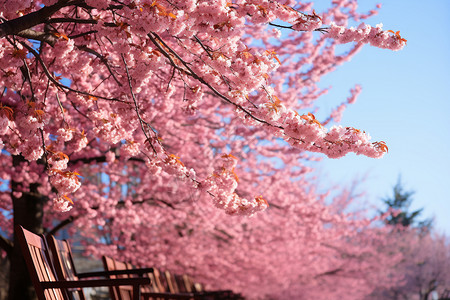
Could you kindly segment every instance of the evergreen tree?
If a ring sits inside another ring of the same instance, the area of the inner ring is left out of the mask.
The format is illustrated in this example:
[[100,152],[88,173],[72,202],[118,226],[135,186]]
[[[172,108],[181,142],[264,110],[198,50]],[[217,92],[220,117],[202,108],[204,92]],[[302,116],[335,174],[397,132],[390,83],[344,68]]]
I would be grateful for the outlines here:
[[423,211],[423,208],[417,209],[419,210],[410,211],[410,207],[413,199],[414,191],[407,191],[405,190],[401,181],[401,177],[399,177],[397,182],[393,189],[392,196],[382,199],[383,202],[387,207],[386,211],[392,211],[386,219],[386,223],[390,225],[400,225],[404,227],[416,227],[422,229],[428,230],[432,227],[433,219],[418,220]]

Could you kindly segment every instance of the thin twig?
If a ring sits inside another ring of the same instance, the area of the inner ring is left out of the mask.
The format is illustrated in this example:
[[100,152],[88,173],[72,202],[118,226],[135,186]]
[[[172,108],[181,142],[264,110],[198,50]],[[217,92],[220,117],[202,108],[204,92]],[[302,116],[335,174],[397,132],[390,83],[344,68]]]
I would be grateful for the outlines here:
[[67,38],[74,39],[88,35],[99,32],[96,30],[89,30],[91,31],[84,32],[79,34],[67,36],[69,37]]
[[41,136],[43,152],[44,160],[45,169],[48,170],[49,170],[48,159],[47,152],[44,139],[44,130],[41,128],[39,128],[39,131]]
[[[237,108],[242,111],[251,118],[261,123],[274,127],[281,129],[285,129],[281,126],[273,125],[266,121],[256,117],[250,112],[240,105],[235,103],[221,93],[202,78],[194,72],[184,60],[172,49],[155,33],[153,31],[152,34],[148,34],[148,36],[152,41],[160,50],[164,51],[163,53],[167,58],[171,56],[159,45],[158,41],[166,48],[170,51],[170,53],[176,57],[184,66],[189,72],[184,72],[186,73],[195,79],[199,81],[205,85],[211,90],[220,98],[231,104]],[[156,42],[155,38],[158,40]]]
[[171,65],[178,70],[190,76],[193,76],[193,74],[189,74],[186,70],[180,67],[175,63],[173,59],[167,51],[149,34],[148,35],[148,36],[153,43],[164,56],[169,59]]
[[46,231],[46,235],[54,235],[60,230],[66,226],[72,223],[80,216],[69,216],[68,218],[62,221],[58,224],[52,229],[47,232]]
[[107,58],[96,51],[90,48],[85,45],[75,45],[77,48],[81,50],[94,55],[99,58],[102,63],[106,66],[109,72],[113,78],[117,83],[120,86],[122,86],[122,84],[117,78],[113,72],[109,64],[108,63]]
[[146,131],[144,127],[144,123],[149,127],[150,127],[156,136],[158,136],[156,132],[148,123],[143,121],[142,117],[140,115],[138,104],[135,96],[133,91],[131,79],[126,61],[123,54],[121,54],[122,59],[124,63],[129,85],[130,91],[134,104],[136,113],[140,123],[141,128],[147,140],[152,148],[155,155],[157,155],[157,152],[153,145],[149,136],[148,136]]
[[[285,29],[289,29],[295,31],[299,31],[306,32],[309,30],[297,30],[293,29],[293,25],[288,26],[284,25],[276,24],[271,22],[267,23],[272,26]],[[313,30],[313,31],[317,31],[323,33],[327,33],[329,29],[328,27],[321,27],[323,28],[318,28]]]
[[60,100],[59,97],[58,93],[56,91],[56,98],[60,108],[62,115],[64,123],[67,124],[66,120],[65,119],[64,109]]
[[47,20],[46,23],[72,23],[89,24],[97,24],[98,22],[97,20],[91,19],[72,18],[51,18]]
[[34,91],[31,79],[31,74],[25,59],[22,59],[26,73],[26,76],[25,76],[28,82],[29,82],[31,94],[32,100],[34,101],[36,100],[35,97]]
[[195,35],[194,36],[195,40],[196,40],[208,55],[212,60],[213,58],[213,57],[209,50],[206,48],[199,38]]
[[110,98],[98,95],[96,95],[86,92],[78,90],[73,89],[67,86],[62,84],[55,79],[50,73],[47,67],[38,53],[32,48],[25,43],[21,41],[20,42],[28,51],[32,53],[39,62],[41,65],[43,69],[45,74],[49,79],[52,83],[53,83],[58,87],[62,89],[65,89],[72,92],[101,99],[111,101],[115,101],[124,103],[129,104],[129,102],[125,101],[115,98]]

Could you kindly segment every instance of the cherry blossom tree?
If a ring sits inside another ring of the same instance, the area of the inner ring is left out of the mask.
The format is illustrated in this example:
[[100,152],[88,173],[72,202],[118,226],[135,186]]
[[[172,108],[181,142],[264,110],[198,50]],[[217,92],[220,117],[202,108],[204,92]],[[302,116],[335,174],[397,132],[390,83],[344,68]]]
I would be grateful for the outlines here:
[[[173,203],[165,191],[158,199],[149,199],[136,204],[136,200],[131,201],[118,214],[116,203],[111,202],[111,207],[95,213],[97,218],[83,217],[92,212],[82,210],[78,213],[77,226],[84,228],[94,228],[89,234],[83,234],[83,238],[98,241],[98,236],[102,237],[103,243],[84,242],[88,255],[98,256],[106,254],[143,266],[155,266],[181,273],[187,272],[211,288],[228,288],[241,293],[250,299],[328,299],[337,295],[347,295],[345,299],[359,299],[369,296],[375,288],[392,289],[403,277],[384,277],[385,270],[398,263],[402,256],[384,251],[388,244],[386,228],[376,228],[376,219],[368,219],[360,212],[349,212],[349,194],[345,193],[333,198],[332,205],[325,204],[328,195],[321,195],[313,190],[306,192],[304,186],[309,183],[303,179],[294,185],[281,177],[276,180],[271,176],[266,176],[260,184],[262,188],[269,185],[273,186],[267,193],[273,201],[267,211],[252,218],[231,218],[207,204],[208,198],[199,198],[195,195],[187,195],[187,200]],[[71,233],[76,234],[77,228],[71,227]],[[240,185],[244,184],[244,178],[240,178]],[[150,194],[144,190],[138,194]],[[146,184],[146,188],[154,185]]]
[[[376,12],[358,13],[355,1],[337,0],[325,11],[317,13],[311,4],[292,1],[96,0],[0,0],[0,56],[2,89],[0,110],[1,162],[0,228],[7,233],[0,240],[0,246],[11,260],[10,299],[26,299],[29,295],[22,275],[26,272],[13,232],[14,224],[20,224],[37,233],[54,233],[71,223],[71,230],[91,239],[103,253],[113,252],[136,262],[152,262],[167,266],[202,270],[208,255],[195,255],[214,245],[221,253],[222,244],[230,244],[228,257],[237,256],[234,262],[211,258],[206,276],[217,274],[219,267],[232,268],[235,263],[246,262],[246,277],[257,283],[258,267],[250,266],[255,257],[267,257],[272,246],[287,248],[267,262],[273,265],[286,258],[285,273],[294,272],[285,256],[292,249],[311,263],[304,263],[304,282],[335,272],[324,261],[312,266],[326,251],[339,252],[352,230],[366,228],[369,221],[329,207],[322,196],[315,192],[307,174],[312,170],[305,162],[319,159],[318,152],[330,158],[339,158],[351,152],[375,158],[381,158],[388,150],[384,142],[372,142],[368,133],[353,127],[327,124],[339,120],[345,106],[354,102],[361,88],[355,85],[346,100],[340,102],[324,121],[316,119],[316,100],[328,90],[317,87],[320,78],[351,58],[365,44],[392,50],[400,50],[407,42],[399,33],[360,22]],[[202,235],[212,237],[190,249],[185,243],[200,240]],[[338,51],[340,43],[351,43],[345,54]],[[289,240],[304,243],[297,247],[287,247]],[[239,287],[238,279],[228,278],[231,287]],[[250,219],[228,215],[252,216],[267,209],[271,209]],[[332,238],[337,241],[327,247],[321,241]],[[189,261],[177,261],[190,254],[198,258]],[[99,232],[108,242],[99,246]],[[290,283],[285,283],[282,293],[292,290]],[[248,291],[257,297],[271,294]],[[143,245],[154,245],[147,253]]]
[[431,293],[437,293],[440,299],[445,299],[448,295],[450,291],[450,275],[448,271],[450,266],[450,244],[447,236],[433,232],[423,231],[418,228],[405,228],[398,225],[392,229],[388,239],[392,242],[387,242],[385,250],[401,254],[402,258],[398,261],[386,269],[393,277],[404,277],[390,288],[381,287],[375,291],[372,295],[375,299],[380,298],[399,299],[414,299],[425,300],[430,298]]

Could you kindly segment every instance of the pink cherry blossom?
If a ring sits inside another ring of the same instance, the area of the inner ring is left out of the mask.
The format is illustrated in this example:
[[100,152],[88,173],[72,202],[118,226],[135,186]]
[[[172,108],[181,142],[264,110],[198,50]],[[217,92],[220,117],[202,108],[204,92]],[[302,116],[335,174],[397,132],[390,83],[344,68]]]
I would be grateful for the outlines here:
[[[361,88],[355,85],[346,101],[334,103],[336,109],[319,120],[320,110],[316,101],[329,90],[318,87],[320,79],[354,56],[365,44],[399,51],[407,42],[398,32],[362,24],[356,28],[348,28],[349,22],[361,22],[377,12],[359,13],[356,0],[333,0],[329,9],[317,12],[312,4],[293,1],[227,0],[143,0],[27,1],[0,1],[0,81],[3,88],[0,100],[0,143],[1,151],[0,229],[13,237],[13,223],[34,222],[37,233],[65,227],[70,235],[78,235],[88,254],[113,256],[125,260],[193,274],[209,288],[230,288],[252,299],[342,299],[351,289],[353,299],[367,299],[378,287],[389,288],[403,279],[397,272],[387,279],[383,275],[387,267],[397,264],[403,257],[388,252],[389,237],[387,228],[375,226],[380,220],[348,209],[353,196],[346,193],[319,193],[312,178],[316,160],[344,157],[348,152],[380,159],[389,148],[376,133],[374,142],[368,133],[349,124],[337,124],[346,106],[355,102]],[[337,55],[336,46],[349,42],[349,52]],[[0,247],[15,255],[6,241],[2,236]],[[12,264],[12,272],[27,272]],[[25,204],[27,211],[16,211]]]

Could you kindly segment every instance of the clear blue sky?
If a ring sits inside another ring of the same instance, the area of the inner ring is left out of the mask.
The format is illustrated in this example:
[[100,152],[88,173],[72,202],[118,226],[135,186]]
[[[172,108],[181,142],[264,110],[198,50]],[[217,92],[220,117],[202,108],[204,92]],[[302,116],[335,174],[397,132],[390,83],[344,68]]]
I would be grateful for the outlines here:
[[[385,0],[379,14],[365,22],[371,25],[383,23],[385,30],[400,30],[400,35],[408,40],[406,48],[397,52],[366,46],[353,60],[326,77],[320,84],[325,87],[333,85],[331,92],[320,100],[320,107],[330,110],[347,97],[349,89],[356,83],[362,84],[363,90],[358,101],[347,109],[341,122],[342,125],[355,127],[369,132],[374,141],[384,140],[389,147],[389,153],[381,160],[352,155],[336,160],[324,159],[319,170],[322,189],[331,184],[349,185],[353,179],[367,176],[365,180],[359,187],[359,191],[366,191],[368,200],[372,203],[381,203],[380,198],[390,195],[399,175],[406,189],[415,191],[412,209],[424,207],[423,217],[435,217],[435,227],[440,232],[450,233],[450,71],[450,0],[431,0],[427,1],[409,0]],[[379,1],[363,0],[360,8],[372,9]]]

